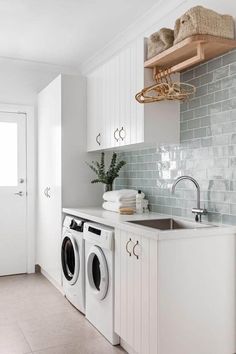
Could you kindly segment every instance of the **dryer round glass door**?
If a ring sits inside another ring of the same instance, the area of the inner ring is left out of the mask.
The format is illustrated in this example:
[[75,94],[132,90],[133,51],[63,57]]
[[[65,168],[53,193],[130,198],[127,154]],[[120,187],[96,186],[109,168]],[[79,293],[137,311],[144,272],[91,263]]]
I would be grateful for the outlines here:
[[87,258],[87,276],[89,285],[91,290],[92,290],[95,297],[100,300],[104,299],[106,295],[108,290],[109,280],[107,262],[103,252],[101,248],[97,246],[92,246],[89,251]]
[[68,282],[72,285],[77,281],[79,274],[80,267],[79,250],[76,242],[72,236],[69,233],[64,236],[62,243],[61,252],[61,261],[62,265],[63,273]]

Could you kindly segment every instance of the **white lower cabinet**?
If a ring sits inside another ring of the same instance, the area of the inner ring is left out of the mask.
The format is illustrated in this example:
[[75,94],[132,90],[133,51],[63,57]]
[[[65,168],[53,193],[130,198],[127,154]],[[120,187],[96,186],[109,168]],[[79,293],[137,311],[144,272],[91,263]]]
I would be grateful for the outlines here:
[[136,234],[131,234],[117,229],[115,240],[115,320],[115,330],[120,336],[135,352],[145,354],[147,353],[152,354],[157,353],[157,294],[157,259],[158,245],[157,241],[146,238]]
[[235,289],[236,285],[235,252],[236,247],[235,234],[223,234],[219,236],[205,236],[197,237],[193,235],[189,238],[172,239],[168,238],[160,241],[146,237],[145,234],[135,234],[116,228],[115,239],[115,331],[120,337],[129,353],[146,354],[232,354],[236,352],[236,336],[235,313],[236,308]]

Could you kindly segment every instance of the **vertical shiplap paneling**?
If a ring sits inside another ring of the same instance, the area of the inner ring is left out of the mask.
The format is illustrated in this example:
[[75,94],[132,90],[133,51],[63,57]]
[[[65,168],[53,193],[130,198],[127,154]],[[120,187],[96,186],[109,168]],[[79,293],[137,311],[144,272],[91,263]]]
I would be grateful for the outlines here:
[[121,317],[121,267],[121,232],[118,228],[115,231],[115,281],[115,305],[114,303],[115,309],[114,311],[115,315],[115,322],[114,326],[115,328],[115,332],[119,335],[120,335],[120,331],[121,325],[120,327]]
[[131,88],[130,76],[131,64],[130,62],[131,50],[129,46],[126,51],[125,68],[126,85],[125,90],[126,94],[125,101],[125,119],[124,121],[125,137],[124,141],[125,145],[130,144],[131,140],[131,103],[132,105],[131,96],[131,92],[130,94]]
[[158,274],[158,241],[150,239],[149,242],[150,255],[149,260],[149,302],[151,307],[150,310],[150,315],[149,319],[150,327],[149,339],[150,343],[150,354],[157,354],[158,352],[158,310]]
[[127,304],[128,280],[128,258],[125,246],[127,241],[128,241],[128,235],[127,233],[122,231],[120,235],[121,235],[121,266],[120,264],[121,271],[121,275],[122,279],[121,284],[121,311],[120,336],[126,341],[127,341],[128,325],[127,320],[128,302]]
[[111,146],[110,135],[111,119],[112,121],[111,112],[111,99],[112,95],[111,84],[111,61],[110,59],[106,65],[105,84],[106,85],[105,102],[105,110],[104,119],[105,131],[105,135],[106,147],[110,147]]
[[114,119],[114,131],[112,132],[114,145],[112,146],[119,146],[119,141],[117,141],[114,137],[114,133],[119,126],[120,107],[120,88],[119,71],[120,63],[119,56],[116,56],[114,62],[114,74],[115,72],[114,79],[115,86],[114,95]]
[[134,343],[133,347],[136,353],[141,353],[141,349],[142,323],[141,301],[141,278],[142,250],[142,244],[141,237],[137,235],[135,235],[134,242],[139,241],[139,259],[136,259],[136,257],[133,257],[133,270],[134,268],[133,274],[134,300],[133,298],[134,304],[133,322],[134,332]]
[[[144,86],[144,71],[143,67],[144,59],[144,47],[143,38],[139,38],[136,42],[136,61],[137,65],[136,70],[136,79],[137,77],[136,86],[136,90],[137,92],[141,90]],[[139,104],[136,100],[135,105],[136,103],[136,116],[137,138],[136,143],[143,142],[144,140],[144,104]]]
[[[133,349],[134,343],[134,317],[133,317],[135,309],[134,306],[134,298],[135,294],[134,290],[135,284],[135,277],[134,279],[135,270],[133,262],[133,253],[130,257],[128,253],[127,254],[127,260],[128,258],[127,267],[127,342]],[[131,239],[133,241],[129,243],[129,250],[132,251],[133,243],[134,239],[134,235],[132,234],[127,233],[127,240]]]
[[130,48],[130,61],[129,65],[130,69],[130,116],[130,130],[131,128],[130,137],[130,143],[132,144],[136,142],[137,136],[137,130],[136,109],[136,103],[135,96],[137,88],[137,84],[136,83],[137,79],[136,66],[137,68],[136,61],[136,46],[133,42]]
[[110,146],[110,147],[114,147],[115,145],[114,133],[115,127],[116,117],[116,113],[115,109],[116,109],[115,101],[117,100],[116,93],[116,84],[115,80],[116,74],[116,59],[114,56],[110,61],[109,80],[109,92],[110,90],[109,97],[109,107],[108,118],[107,116],[109,123],[109,131],[108,138]]
[[150,251],[149,240],[142,236],[142,241],[141,245],[142,249],[141,256],[141,265],[142,269],[141,276],[141,287],[142,293],[141,291],[142,301],[141,305],[142,319],[142,333],[141,331],[142,336],[141,351],[140,353],[145,354],[154,354],[150,352],[150,344],[149,337],[150,325],[149,321],[150,317],[150,300],[149,296],[150,282],[150,265],[149,261],[150,257]]
[[[126,104],[125,106],[126,96],[126,88],[125,90],[126,85],[127,81],[126,83],[127,78],[125,76],[126,55],[126,52],[123,50],[119,55],[119,64],[120,62],[119,71],[120,91],[120,99],[119,103],[120,107],[119,124],[118,129],[119,127],[119,131],[123,125],[124,128],[125,123],[125,112]],[[119,145],[121,146],[125,144],[125,140],[123,140],[119,138]]]

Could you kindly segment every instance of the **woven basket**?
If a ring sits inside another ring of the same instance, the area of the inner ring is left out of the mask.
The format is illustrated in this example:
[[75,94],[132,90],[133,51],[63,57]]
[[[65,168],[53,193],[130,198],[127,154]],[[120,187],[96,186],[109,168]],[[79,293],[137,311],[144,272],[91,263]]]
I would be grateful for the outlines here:
[[232,16],[228,15],[223,15],[219,14],[212,10],[205,8],[201,6],[197,6],[188,10],[184,15],[177,19],[175,23],[174,36],[175,37],[174,44],[178,43],[188,37],[199,34],[211,35],[223,38],[234,39],[234,21]]
[[147,59],[149,59],[160,53],[165,50],[172,46],[173,46],[174,38],[174,31],[171,29],[166,28],[162,28],[157,32],[154,33],[148,38],[147,43]]

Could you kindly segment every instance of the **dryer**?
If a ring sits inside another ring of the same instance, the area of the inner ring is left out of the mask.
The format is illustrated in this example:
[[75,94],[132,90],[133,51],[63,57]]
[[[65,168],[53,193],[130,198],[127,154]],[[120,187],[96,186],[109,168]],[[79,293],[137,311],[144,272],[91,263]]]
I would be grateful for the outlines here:
[[66,216],[64,220],[62,237],[61,250],[62,279],[62,283],[66,298],[70,301],[73,306],[83,313],[85,313],[85,285],[84,262],[84,251],[85,253],[84,244],[83,234],[84,224],[84,220],[76,218],[70,216]]
[[114,345],[119,344],[119,337],[114,331],[114,249],[114,230],[106,226],[89,222],[84,225],[85,253],[85,262],[86,284],[86,317],[110,342]]

